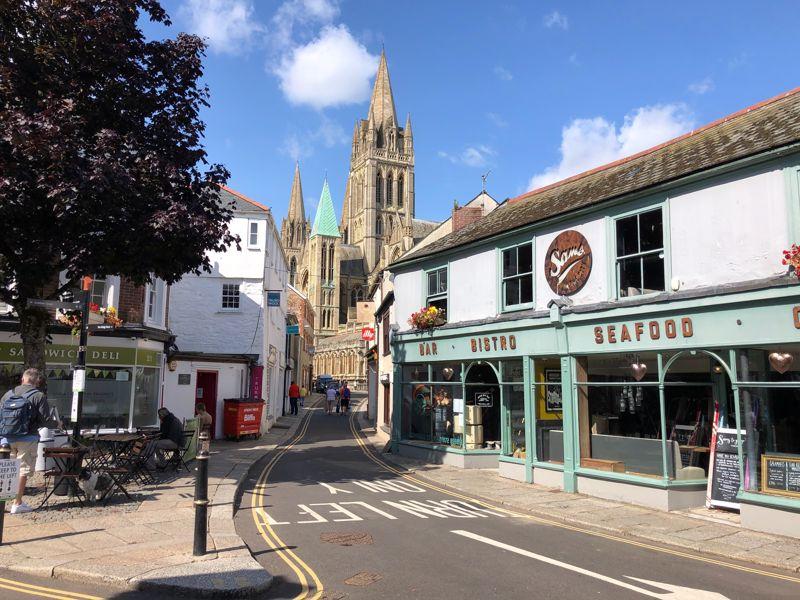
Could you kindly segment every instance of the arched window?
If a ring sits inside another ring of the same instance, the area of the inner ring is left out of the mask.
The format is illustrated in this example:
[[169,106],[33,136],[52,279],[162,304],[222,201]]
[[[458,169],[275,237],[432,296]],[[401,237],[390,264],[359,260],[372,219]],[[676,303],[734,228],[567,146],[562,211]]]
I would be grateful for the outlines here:
[[334,251],[335,247],[333,243],[331,243],[329,249],[329,259],[328,263],[329,273],[329,277],[328,281],[334,281]]
[[292,221],[289,225],[289,247],[293,247],[294,245],[295,233],[294,222]]
[[376,144],[377,148],[381,148],[383,147],[385,142],[384,137],[383,126],[379,127],[377,131]]
[[356,307],[358,301],[363,300],[363,292],[361,287],[356,287],[351,290],[350,301],[350,307]]
[[290,270],[289,274],[290,284],[294,286],[295,282],[297,266],[297,262],[295,257],[292,257],[290,264]]
[[327,248],[327,244],[323,243],[321,249],[321,262],[320,277],[324,282],[326,278],[326,272]]
[[397,182],[397,204],[401,209],[404,205],[404,180],[402,175],[399,175]]
[[376,177],[376,202],[379,206],[382,202],[384,196],[383,191],[384,179],[379,172]]
[[393,178],[391,173],[388,173],[386,181],[386,202],[387,206],[391,206],[393,202],[393,192],[392,188]]
[[383,235],[383,220],[381,216],[378,216],[376,222],[376,233],[379,237]]

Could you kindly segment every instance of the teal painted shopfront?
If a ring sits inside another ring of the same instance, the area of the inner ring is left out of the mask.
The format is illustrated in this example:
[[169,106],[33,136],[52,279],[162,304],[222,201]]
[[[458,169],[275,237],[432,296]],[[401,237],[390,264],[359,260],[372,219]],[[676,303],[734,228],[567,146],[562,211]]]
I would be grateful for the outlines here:
[[[666,510],[703,505],[707,496],[714,428],[733,433],[739,489],[730,500],[742,505],[742,518],[770,519],[769,509],[800,511],[800,478],[793,466],[800,458],[800,365],[790,359],[800,351],[800,299],[795,286],[783,284],[758,290],[624,306],[571,309],[551,302],[550,311],[521,320],[491,319],[479,325],[438,328],[428,333],[406,333],[396,337],[394,351],[395,366],[394,448],[401,453],[466,467],[497,467],[502,475],[576,492],[656,506]],[[767,481],[770,461],[789,464],[784,487]]]

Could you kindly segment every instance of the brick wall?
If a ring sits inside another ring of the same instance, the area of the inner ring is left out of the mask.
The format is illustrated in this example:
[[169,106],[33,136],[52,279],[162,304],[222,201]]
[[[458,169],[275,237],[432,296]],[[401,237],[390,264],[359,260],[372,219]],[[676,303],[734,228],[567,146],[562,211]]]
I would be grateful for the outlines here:
[[126,323],[142,323],[144,315],[144,306],[145,300],[144,296],[145,290],[144,286],[137,286],[130,280],[124,277],[120,277],[119,307],[118,308],[121,319]]
[[452,220],[452,230],[455,232],[479,220],[483,215],[483,209],[479,206],[474,207],[459,207],[453,209]]

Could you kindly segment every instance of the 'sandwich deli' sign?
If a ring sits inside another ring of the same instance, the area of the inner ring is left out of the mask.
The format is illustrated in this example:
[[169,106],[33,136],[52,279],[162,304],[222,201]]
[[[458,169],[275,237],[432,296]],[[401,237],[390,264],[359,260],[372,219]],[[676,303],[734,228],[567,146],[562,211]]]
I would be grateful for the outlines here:
[[583,288],[590,276],[592,265],[592,252],[589,243],[581,233],[573,230],[568,230],[559,234],[550,245],[545,256],[545,263],[544,267],[547,281],[551,289],[558,295],[567,296],[575,294]]

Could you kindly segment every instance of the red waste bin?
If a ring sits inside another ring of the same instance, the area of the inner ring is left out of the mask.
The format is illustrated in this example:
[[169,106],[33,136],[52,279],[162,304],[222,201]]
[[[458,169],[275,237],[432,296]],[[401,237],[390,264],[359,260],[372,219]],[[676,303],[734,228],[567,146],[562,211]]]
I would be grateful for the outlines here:
[[261,423],[264,401],[260,399],[250,398],[231,398],[224,400],[224,435],[229,439],[234,438],[238,440],[243,436],[252,436],[257,439],[261,434]]

